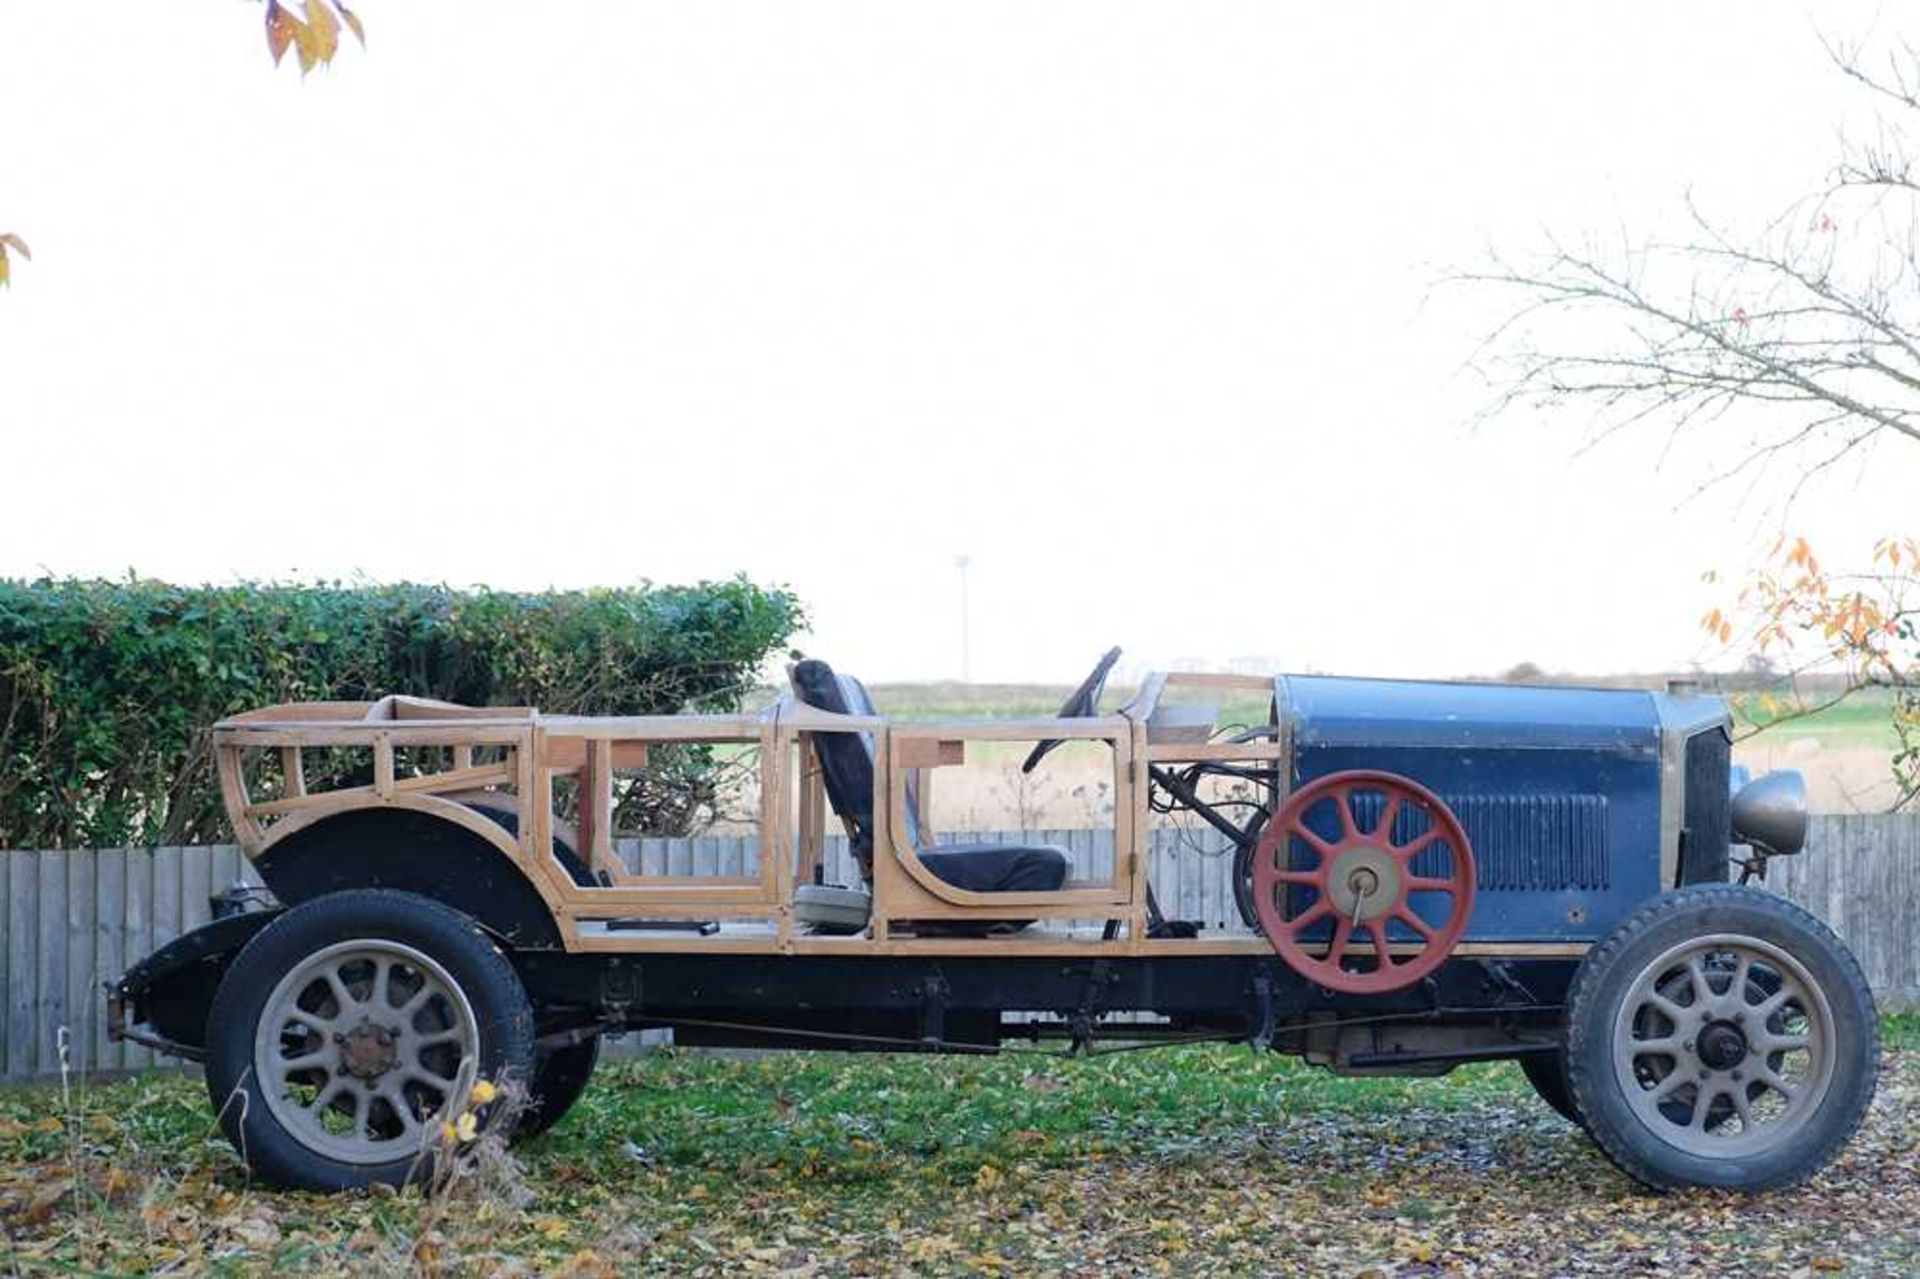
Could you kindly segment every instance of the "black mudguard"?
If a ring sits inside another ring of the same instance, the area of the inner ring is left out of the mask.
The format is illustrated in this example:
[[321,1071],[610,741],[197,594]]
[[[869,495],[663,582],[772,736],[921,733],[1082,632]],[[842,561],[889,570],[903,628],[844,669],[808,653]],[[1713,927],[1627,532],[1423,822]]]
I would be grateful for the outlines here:
[[108,1026],[110,1037],[144,1044],[162,1052],[194,1061],[204,1060],[207,1012],[226,969],[242,947],[283,912],[277,908],[237,914],[202,925],[161,947],[108,986]]

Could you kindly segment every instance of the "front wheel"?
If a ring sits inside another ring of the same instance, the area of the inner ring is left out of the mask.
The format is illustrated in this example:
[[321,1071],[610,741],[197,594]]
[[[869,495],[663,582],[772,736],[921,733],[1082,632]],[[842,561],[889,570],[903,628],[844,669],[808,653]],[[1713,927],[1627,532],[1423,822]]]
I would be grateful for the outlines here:
[[268,1182],[324,1192],[381,1182],[397,1185],[430,1172],[439,1127],[464,1100],[473,1081],[525,1082],[533,1059],[533,1018],[527,997],[512,964],[471,919],[428,898],[390,890],[352,890],[319,897],[289,910],[255,936],[237,956],[217,991],[208,1020],[207,1084],[224,1132],[251,1168]]
[[1878,1029],[1871,994],[1856,961],[1827,926],[1794,905],[1758,889],[1704,884],[1667,894],[1633,915],[1585,957],[1570,990],[1566,1064],[1573,1100],[1595,1140],[1626,1173],[1655,1188],[1700,1185],[1755,1192],[1797,1182],[1825,1165],[1857,1130],[1871,1100],[1878,1071]]

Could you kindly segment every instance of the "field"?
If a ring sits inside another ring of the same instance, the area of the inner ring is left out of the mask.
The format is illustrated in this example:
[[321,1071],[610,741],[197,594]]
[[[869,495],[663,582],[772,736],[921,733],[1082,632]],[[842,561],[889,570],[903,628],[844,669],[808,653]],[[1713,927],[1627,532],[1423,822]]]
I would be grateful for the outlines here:
[[1651,1197],[1614,1172],[1579,1132],[1539,1104],[1511,1065],[1469,1066],[1442,1080],[1345,1080],[1242,1048],[1194,1047],[1072,1061],[1034,1052],[990,1058],[853,1057],[812,1053],[730,1057],[664,1052],[606,1070],[560,1128],[443,1196],[273,1193],[254,1186],[210,1125],[205,1093],[190,1077],[154,1075],[61,1096],[57,1088],[0,1091],[0,1215],[10,1267],[23,1272],[267,1271],[487,1274],[730,1273],[1242,1273],[1271,1269],[1340,1274],[1528,1273],[1634,1269],[1898,1274],[1920,1265],[1920,1175],[1911,1135],[1920,1118],[1920,1020],[1887,1021],[1888,1055],[1874,1115],[1839,1163],[1805,1187],[1749,1201],[1707,1192]]
[[[1895,797],[1890,761],[1894,742],[1890,695],[1871,691],[1812,715],[1785,720],[1750,694],[1732,698],[1737,740],[1734,759],[1756,773],[1783,768],[1797,769],[1806,777],[1813,811],[1840,813],[1883,810]],[[1035,775],[1023,776],[1017,768],[1028,744],[970,746],[967,768],[942,770],[935,788],[934,823],[944,830],[1052,829],[1097,826],[1111,823],[1111,766],[1105,750],[1081,743],[1060,749]],[[903,720],[1051,715],[1071,690],[1064,686],[939,683],[899,683],[872,686],[873,700],[883,712]],[[1266,700],[1243,696],[1220,704],[1218,723],[1247,725],[1266,722]],[[1134,690],[1118,686],[1109,689],[1102,708],[1121,706]]]

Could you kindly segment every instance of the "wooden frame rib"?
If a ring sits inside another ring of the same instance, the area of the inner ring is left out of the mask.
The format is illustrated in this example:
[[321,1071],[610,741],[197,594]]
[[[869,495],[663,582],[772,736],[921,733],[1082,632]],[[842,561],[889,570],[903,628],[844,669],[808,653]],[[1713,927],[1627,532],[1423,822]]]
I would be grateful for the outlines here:
[[[1096,717],[894,723],[880,715],[834,715],[784,696],[758,714],[663,716],[545,716],[527,707],[469,708],[406,698],[266,707],[224,720],[213,731],[220,790],[243,851],[254,858],[297,831],[347,811],[386,806],[431,813],[474,833],[515,863],[551,910],[568,950],[601,952],[987,956],[1224,955],[1271,953],[1263,937],[1147,938],[1150,764],[1213,761],[1276,762],[1286,771],[1290,747],[1283,715],[1279,742],[1150,742],[1148,724],[1168,688],[1274,689],[1268,677],[1152,673],[1118,714]],[[981,893],[954,888],[929,872],[908,836],[905,809],[908,777],[917,777],[922,830],[936,772],[965,763],[969,743],[1050,740],[1104,742],[1113,750],[1114,864],[1110,880],[1047,892]],[[749,875],[646,875],[629,872],[617,855],[612,822],[615,772],[644,766],[651,748],[679,743],[748,744],[759,750],[759,867]],[[873,910],[868,930],[857,936],[813,936],[796,929],[791,907],[795,891],[822,868],[830,809],[814,744],[817,733],[869,734],[874,750]],[[902,922],[1008,918],[1119,922],[1118,935],[915,936]],[[556,829],[551,781],[573,776],[581,804],[577,843],[597,883],[579,885],[551,853]],[[367,749],[373,760],[371,784],[315,790],[302,751],[343,747]],[[1459,954],[1578,957],[1585,943],[1473,942],[1458,947]],[[726,921],[712,936],[617,930],[607,923],[624,919]],[[280,793],[256,802],[249,797],[249,763],[271,756],[279,759]],[[451,767],[402,776],[398,751],[417,769],[414,748],[440,748]],[[467,805],[477,796],[518,813],[518,837]]]

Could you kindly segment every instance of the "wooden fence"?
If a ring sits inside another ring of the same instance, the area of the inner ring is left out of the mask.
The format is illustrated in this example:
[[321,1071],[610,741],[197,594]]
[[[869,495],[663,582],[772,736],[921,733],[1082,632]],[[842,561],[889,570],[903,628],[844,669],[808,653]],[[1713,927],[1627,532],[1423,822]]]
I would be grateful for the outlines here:
[[[149,1049],[106,1040],[101,984],[150,952],[210,918],[209,896],[240,881],[256,882],[235,847],[0,852],[0,1080],[58,1077],[63,1056],[73,1072],[136,1070],[156,1063]],[[1816,818],[1806,856],[1775,861],[1768,886],[1827,920],[1853,947],[1884,1008],[1920,1008],[1920,817],[1832,816]],[[1225,845],[1217,836],[1180,829],[1155,830],[1150,871],[1162,908],[1174,917],[1201,920],[1210,931],[1245,932],[1234,908]],[[748,840],[712,838],[626,842],[619,850],[629,865],[650,873],[751,873],[757,858]],[[1112,865],[1111,831],[1033,831],[1032,836],[1071,851],[1077,875],[1105,875]],[[829,879],[852,882],[844,840],[834,840],[828,850]],[[1021,838],[1015,832],[955,838]]]

